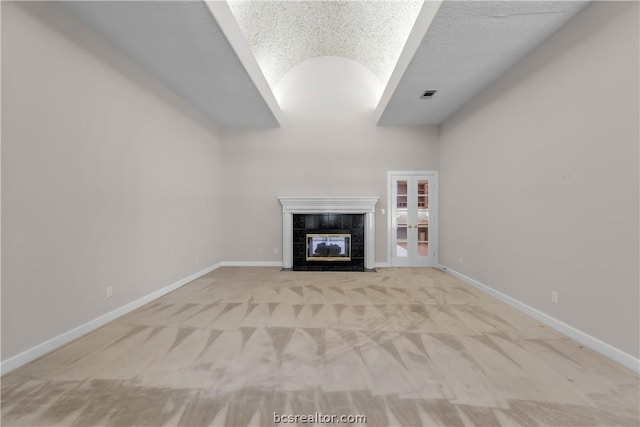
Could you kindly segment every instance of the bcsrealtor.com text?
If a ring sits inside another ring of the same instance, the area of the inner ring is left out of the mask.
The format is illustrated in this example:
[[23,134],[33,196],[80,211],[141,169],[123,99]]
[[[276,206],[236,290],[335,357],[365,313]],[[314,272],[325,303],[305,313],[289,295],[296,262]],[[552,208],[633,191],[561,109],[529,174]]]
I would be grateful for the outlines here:
[[274,413],[274,424],[299,424],[297,423],[305,424],[365,424],[367,421],[366,416],[362,415],[341,415],[316,413],[312,415],[290,414],[285,414],[281,415],[275,412]]

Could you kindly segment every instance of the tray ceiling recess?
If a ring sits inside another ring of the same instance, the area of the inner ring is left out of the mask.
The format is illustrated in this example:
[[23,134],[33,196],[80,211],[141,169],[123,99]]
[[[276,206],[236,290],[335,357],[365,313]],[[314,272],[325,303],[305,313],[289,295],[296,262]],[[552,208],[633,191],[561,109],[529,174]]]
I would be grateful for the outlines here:
[[372,71],[383,85],[387,83],[423,3],[422,1],[257,1],[229,0],[228,4],[251,48],[272,90],[290,69],[308,59],[323,56],[339,56],[354,60]]

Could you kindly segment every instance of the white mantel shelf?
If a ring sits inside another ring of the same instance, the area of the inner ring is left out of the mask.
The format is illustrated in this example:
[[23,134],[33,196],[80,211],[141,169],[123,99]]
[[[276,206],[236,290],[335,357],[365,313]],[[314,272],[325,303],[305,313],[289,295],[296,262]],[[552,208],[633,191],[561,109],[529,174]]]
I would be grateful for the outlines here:
[[356,214],[365,214],[365,270],[374,270],[375,264],[375,242],[374,238],[375,232],[375,206],[380,198],[376,197],[277,197],[282,205],[283,219],[283,269],[291,269],[293,265],[293,214],[335,213]]
[[282,204],[283,212],[298,213],[365,213],[375,213],[375,206],[378,201],[379,197],[279,197],[280,203]]

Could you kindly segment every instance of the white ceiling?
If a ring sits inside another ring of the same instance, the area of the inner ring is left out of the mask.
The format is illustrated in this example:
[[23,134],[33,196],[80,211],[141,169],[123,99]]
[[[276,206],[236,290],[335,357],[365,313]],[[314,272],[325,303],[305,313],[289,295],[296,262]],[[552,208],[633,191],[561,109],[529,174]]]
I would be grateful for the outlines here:
[[[64,1],[64,5],[92,28],[216,122],[224,126],[278,126],[280,110],[273,95],[273,89],[288,70],[307,59],[318,56],[342,56],[355,60],[370,69],[387,87],[378,108],[379,125],[439,124],[471,99],[584,7],[587,2],[569,1],[447,1],[425,3],[413,26],[422,2],[386,1],[317,1],[295,2],[282,1],[238,2],[234,0],[228,7],[225,2],[181,1]],[[432,100],[418,99],[427,88],[439,90]],[[407,36],[415,49],[408,49]]]
[[[427,32],[396,87],[388,104],[379,106],[379,125],[438,125],[460,108],[564,24],[588,3],[584,1],[443,1]],[[438,91],[432,99],[420,99],[421,94],[430,89]]]
[[311,58],[325,56],[339,56],[354,60],[370,69],[383,84],[387,83],[422,5],[421,1],[259,1],[229,0],[229,5],[267,80],[273,90],[289,69]]
[[270,108],[241,62],[205,2],[201,1],[64,1],[63,5],[112,44],[128,55],[167,86],[174,90],[217,123],[229,126],[248,126],[275,127],[279,124]]

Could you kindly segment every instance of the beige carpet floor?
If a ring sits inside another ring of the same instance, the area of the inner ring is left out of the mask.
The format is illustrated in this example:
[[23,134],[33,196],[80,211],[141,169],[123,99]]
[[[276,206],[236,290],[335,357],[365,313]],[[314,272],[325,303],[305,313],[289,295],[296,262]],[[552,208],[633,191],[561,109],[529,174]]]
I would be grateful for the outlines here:
[[274,425],[274,412],[280,415],[365,415],[367,423],[353,425],[526,426],[639,426],[638,375],[443,273],[432,269],[382,269],[377,273],[337,273],[281,272],[275,268],[221,268],[7,375],[2,378],[2,426],[141,426]]

